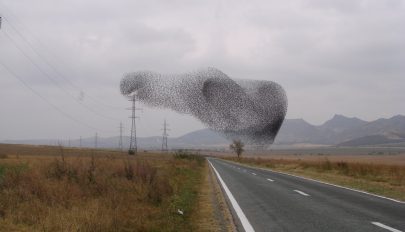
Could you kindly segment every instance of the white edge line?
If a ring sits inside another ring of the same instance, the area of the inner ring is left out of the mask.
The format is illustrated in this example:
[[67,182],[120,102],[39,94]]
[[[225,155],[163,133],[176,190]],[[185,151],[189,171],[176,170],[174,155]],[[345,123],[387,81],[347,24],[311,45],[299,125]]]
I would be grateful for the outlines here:
[[251,174],[256,176],[258,174],[255,173],[253,173]]
[[221,184],[231,203],[241,222],[243,227],[246,232],[254,232],[254,230],[252,226],[248,220],[237,202],[230,191],[225,183],[215,168],[209,160],[208,161],[215,172]]
[[296,192],[302,195],[306,196],[310,196],[310,195],[299,190],[293,190]]
[[370,222],[373,224],[377,226],[388,230],[394,232],[402,232],[402,231],[388,226],[383,224],[379,222]]
[[275,181],[269,178],[267,178],[268,181],[273,182]]
[[[357,192],[373,196],[396,202],[398,203],[405,204],[405,202],[391,198],[375,194],[367,192],[360,190],[354,189],[347,187],[342,186],[321,181],[305,177],[295,175],[287,173],[276,171],[270,169],[266,169],[258,167],[254,167],[242,164],[239,164],[239,165],[261,170],[277,173],[285,175],[293,176],[294,177],[303,179],[320,183],[340,188]],[[224,162],[228,162],[230,161],[226,161]]]

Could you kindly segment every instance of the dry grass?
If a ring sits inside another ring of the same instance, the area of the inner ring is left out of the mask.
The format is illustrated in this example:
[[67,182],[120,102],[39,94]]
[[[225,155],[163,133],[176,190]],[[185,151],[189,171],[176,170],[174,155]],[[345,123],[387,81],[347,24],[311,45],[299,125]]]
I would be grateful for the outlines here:
[[272,154],[259,156],[254,155],[253,158],[276,159],[291,160],[295,161],[297,160],[313,162],[318,162],[327,159],[332,162],[338,162],[342,161],[352,163],[377,164],[396,165],[400,165],[405,166],[405,154],[391,155],[352,155],[348,154],[340,155],[333,154],[315,153],[311,155],[307,154],[280,154],[274,153],[276,154]]
[[207,162],[204,166],[205,170],[204,181],[200,188],[198,196],[198,212],[192,217],[193,225],[197,225],[193,229],[193,231],[232,231],[236,231],[232,218],[219,185],[218,184],[216,178],[210,168]]
[[335,160],[331,161],[328,157],[324,157],[315,159],[287,158],[263,158],[259,157],[253,158],[242,158],[240,159],[228,157],[228,159],[251,165],[264,167],[276,170],[304,176],[354,188],[361,189],[366,191],[391,197],[398,199],[405,200],[405,165],[401,163],[397,164],[392,164],[372,162],[358,162],[358,159],[349,159]]
[[[200,187],[204,170],[204,163],[197,159],[175,158],[171,155],[145,153],[135,157],[130,157],[113,152],[102,150],[96,151],[84,149],[66,149],[55,147],[42,146],[0,145],[0,176],[0,231],[190,231],[192,226],[190,218],[195,214],[198,191]],[[177,213],[178,208],[184,211],[184,216]]]

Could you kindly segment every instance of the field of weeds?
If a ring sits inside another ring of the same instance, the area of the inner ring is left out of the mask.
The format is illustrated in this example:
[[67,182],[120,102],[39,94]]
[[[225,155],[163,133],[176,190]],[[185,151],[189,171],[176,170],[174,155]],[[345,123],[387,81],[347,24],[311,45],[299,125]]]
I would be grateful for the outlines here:
[[[191,231],[193,226],[190,219],[195,212],[196,199],[201,181],[205,163],[203,158],[191,158],[186,155],[179,157],[168,154],[158,154],[146,153],[135,156],[129,156],[112,151],[83,149],[66,149],[61,147],[10,145],[0,145],[0,231]],[[178,213],[179,209],[183,211],[183,216]]]
[[292,157],[284,158],[273,158],[251,157],[246,157],[238,159],[233,157],[227,157],[226,159],[251,165],[263,167],[283,172],[295,174],[349,187],[364,190],[369,192],[399,199],[405,200],[405,164],[401,163],[394,164],[390,162],[371,162],[371,157],[369,162],[365,162],[364,159],[360,161],[354,157],[351,159],[347,157],[344,159],[339,160],[335,157],[330,160],[327,155],[316,159],[303,159],[296,157],[294,160]]

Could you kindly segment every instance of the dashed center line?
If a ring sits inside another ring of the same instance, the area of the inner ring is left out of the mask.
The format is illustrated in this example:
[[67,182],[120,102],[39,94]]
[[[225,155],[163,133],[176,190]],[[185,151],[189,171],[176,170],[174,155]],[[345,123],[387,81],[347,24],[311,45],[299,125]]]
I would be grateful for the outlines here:
[[297,190],[293,190],[296,192],[304,196],[310,196],[310,195],[304,192]]
[[275,181],[269,178],[267,178],[268,181],[273,182]]
[[393,232],[402,232],[402,231],[391,227],[383,224],[379,222],[371,222],[372,224],[385,229]]
[[256,173],[252,173],[252,175],[258,175]]

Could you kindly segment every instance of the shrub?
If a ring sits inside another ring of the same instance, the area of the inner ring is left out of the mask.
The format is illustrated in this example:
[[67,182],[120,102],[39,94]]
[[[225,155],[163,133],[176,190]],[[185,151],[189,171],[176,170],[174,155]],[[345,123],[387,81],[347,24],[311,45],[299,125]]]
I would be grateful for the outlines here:
[[193,153],[182,150],[178,150],[174,153],[173,157],[176,159],[180,159],[193,160],[197,162],[200,167],[205,161],[205,159],[201,154],[197,153]]

